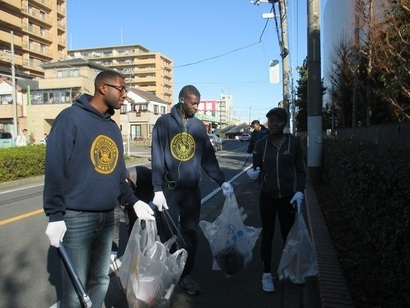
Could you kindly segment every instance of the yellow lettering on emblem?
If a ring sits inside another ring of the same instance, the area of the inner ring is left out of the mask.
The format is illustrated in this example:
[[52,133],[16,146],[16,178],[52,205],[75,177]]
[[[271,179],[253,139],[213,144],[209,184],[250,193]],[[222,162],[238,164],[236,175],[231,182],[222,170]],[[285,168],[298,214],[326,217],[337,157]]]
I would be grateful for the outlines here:
[[90,151],[90,157],[96,171],[102,174],[108,174],[112,173],[116,166],[117,165],[119,153],[118,148],[115,143],[110,137],[102,135],[97,136],[92,145]]

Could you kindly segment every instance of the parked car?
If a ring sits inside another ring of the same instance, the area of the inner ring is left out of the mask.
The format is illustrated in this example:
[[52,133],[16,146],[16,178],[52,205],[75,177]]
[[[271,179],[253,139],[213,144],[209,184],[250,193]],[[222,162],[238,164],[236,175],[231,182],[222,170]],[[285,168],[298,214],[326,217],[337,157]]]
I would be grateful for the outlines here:
[[215,152],[223,150],[222,139],[220,139],[217,135],[213,134],[208,134],[210,141],[215,151]]
[[12,138],[12,134],[8,132],[0,132],[0,148],[7,148],[14,147],[14,139]]
[[244,133],[240,136],[239,141],[243,142],[241,141],[250,141],[251,137],[252,136],[248,133]]

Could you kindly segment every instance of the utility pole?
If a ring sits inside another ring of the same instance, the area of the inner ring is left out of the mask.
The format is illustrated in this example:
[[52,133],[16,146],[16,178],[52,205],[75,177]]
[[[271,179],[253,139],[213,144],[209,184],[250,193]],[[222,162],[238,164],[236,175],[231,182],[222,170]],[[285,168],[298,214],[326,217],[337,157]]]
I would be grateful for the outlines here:
[[[280,54],[282,59],[283,89],[283,105],[289,116],[291,119],[291,115],[289,105],[290,94],[289,87],[289,55],[288,36],[287,13],[286,4],[286,0],[279,0],[279,9],[281,28],[281,50]],[[285,128],[289,133],[290,129],[290,124],[291,120],[288,120]]]
[[14,52],[14,38],[13,31],[11,31],[11,61],[12,81],[12,91],[13,111],[13,138],[17,138],[17,125],[18,127],[17,118],[17,100],[15,78],[15,73]]
[[[271,3],[273,10],[274,14],[263,14],[262,17],[265,18],[274,18],[275,20],[279,43],[280,51],[280,55],[282,59],[282,71],[283,97],[282,101],[283,103],[283,107],[287,112],[290,118],[292,114],[290,113],[289,102],[290,97],[289,84],[289,57],[288,34],[287,15],[286,0],[256,0],[250,2],[258,6],[261,3]],[[277,2],[279,7],[280,27],[277,23],[275,5]],[[290,124],[291,120],[289,120],[286,125],[285,129],[288,133],[290,130]],[[279,33],[279,28],[281,29],[280,34]]]
[[322,150],[322,99],[321,76],[320,40],[320,0],[307,0],[308,12],[308,40],[307,45],[308,54],[307,59],[308,81],[307,93],[308,105],[308,134],[307,145],[308,151],[307,156],[308,174],[310,179],[314,184],[320,181]]

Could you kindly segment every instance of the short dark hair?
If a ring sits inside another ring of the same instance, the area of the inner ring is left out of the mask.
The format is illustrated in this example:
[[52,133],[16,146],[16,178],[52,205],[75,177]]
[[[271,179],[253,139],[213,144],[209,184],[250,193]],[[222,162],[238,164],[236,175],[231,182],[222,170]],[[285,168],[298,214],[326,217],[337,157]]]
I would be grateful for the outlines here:
[[192,85],[186,85],[180,90],[178,99],[183,98],[187,98],[188,95],[192,95],[196,96],[200,98],[200,93],[196,87]]
[[119,77],[123,79],[125,79],[124,74],[123,76],[120,72],[113,70],[103,70],[97,75],[94,82],[94,86],[97,88],[102,84],[108,81],[111,81]]
[[260,125],[260,124],[259,120],[254,120],[251,122],[251,126],[255,125],[256,124]]

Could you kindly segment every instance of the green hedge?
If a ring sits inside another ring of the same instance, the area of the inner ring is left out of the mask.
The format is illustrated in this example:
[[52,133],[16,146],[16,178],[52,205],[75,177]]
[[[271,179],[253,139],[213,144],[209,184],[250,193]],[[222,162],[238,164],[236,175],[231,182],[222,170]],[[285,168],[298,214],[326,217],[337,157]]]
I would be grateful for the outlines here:
[[0,149],[0,182],[6,182],[34,176],[39,176],[44,174],[44,166],[46,147],[43,145],[32,145],[34,146],[16,147],[4,149]]
[[340,201],[337,209],[333,210],[344,219],[346,226],[345,233],[339,235],[352,239],[346,242],[344,259],[348,259],[354,271],[367,273],[367,277],[362,278],[372,287],[379,298],[373,298],[374,302],[393,304],[405,303],[410,306],[410,240],[410,167],[409,150],[392,146],[382,146],[357,140],[324,138],[323,143],[323,174],[325,182],[330,183]]
[[[7,148],[5,149],[0,148],[0,183],[17,180],[29,177],[45,175],[44,174],[46,147],[45,145],[31,145],[31,146]],[[124,154],[124,159],[127,161],[136,159],[128,156]]]

